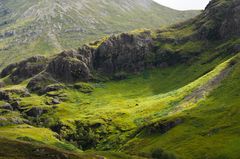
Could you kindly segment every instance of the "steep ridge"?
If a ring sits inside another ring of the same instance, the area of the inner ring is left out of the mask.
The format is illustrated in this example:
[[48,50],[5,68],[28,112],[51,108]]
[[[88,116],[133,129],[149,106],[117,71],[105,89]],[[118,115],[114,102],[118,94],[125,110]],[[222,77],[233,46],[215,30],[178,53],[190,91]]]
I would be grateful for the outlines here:
[[138,28],[154,28],[179,22],[193,17],[199,13],[199,11],[191,11],[181,12],[160,5],[150,0],[124,0],[120,1],[114,0],[59,0],[50,0],[52,1],[40,0],[35,1],[27,0],[2,0],[0,3],[0,48],[0,67],[6,66],[10,62],[15,62],[23,58],[29,57],[33,55],[44,55],[57,53],[66,49],[77,47],[85,43],[110,34],[128,31]]
[[200,37],[211,39],[221,39],[228,38],[239,37],[240,33],[239,26],[240,21],[239,18],[240,12],[239,8],[240,2],[237,0],[229,1],[226,0],[222,1],[211,1],[207,7],[207,11],[203,13],[197,23],[199,31]]
[[[36,132],[35,127],[46,128],[51,132],[55,132],[59,141],[63,143],[62,147],[74,146],[82,150],[92,149],[102,151],[106,151],[104,156],[112,155],[109,151],[116,151],[138,156],[136,158],[160,158],[173,159],[177,158],[196,159],[208,158],[213,159],[225,158],[238,159],[240,143],[239,138],[239,94],[240,48],[239,31],[237,26],[240,21],[237,10],[239,6],[238,0],[212,0],[204,12],[196,18],[180,24],[161,30],[141,30],[113,35],[85,45],[76,50],[66,51],[48,58],[37,56],[10,65],[1,72],[1,87],[0,96],[2,100],[0,136],[15,130],[15,135],[8,138],[16,140],[19,135],[38,142],[43,140],[30,134]],[[26,131],[20,124],[25,124],[34,126]],[[45,141],[45,144],[57,147],[54,143]],[[122,153],[115,158],[124,158]],[[135,158],[128,155],[126,158]]]

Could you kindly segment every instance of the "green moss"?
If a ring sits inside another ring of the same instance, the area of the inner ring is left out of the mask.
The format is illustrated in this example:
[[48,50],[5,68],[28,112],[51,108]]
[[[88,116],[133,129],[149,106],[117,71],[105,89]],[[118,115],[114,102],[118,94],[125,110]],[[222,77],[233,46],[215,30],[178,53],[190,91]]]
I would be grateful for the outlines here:
[[94,89],[90,84],[81,82],[79,83],[74,84],[74,86],[73,87],[83,93],[90,93],[94,91]]

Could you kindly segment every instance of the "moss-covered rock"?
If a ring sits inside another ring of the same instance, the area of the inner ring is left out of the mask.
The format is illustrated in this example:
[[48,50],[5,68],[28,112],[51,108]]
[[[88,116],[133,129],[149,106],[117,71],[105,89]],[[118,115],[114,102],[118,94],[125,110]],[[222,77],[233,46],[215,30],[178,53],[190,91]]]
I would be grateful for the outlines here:
[[80,82],[75,84],[74,85],[73,87],[83,93],[90,93],[94,91],[94,87],[87,83]]
[[48,59],[43,56],[34,56],[30,58],[29,58],[18,63],[12,64],[7,67],[1,72],[1,76],[2,78],[8,76],[12,83],[19,83],[23,81],[36,75],[41,72],[46,68]]

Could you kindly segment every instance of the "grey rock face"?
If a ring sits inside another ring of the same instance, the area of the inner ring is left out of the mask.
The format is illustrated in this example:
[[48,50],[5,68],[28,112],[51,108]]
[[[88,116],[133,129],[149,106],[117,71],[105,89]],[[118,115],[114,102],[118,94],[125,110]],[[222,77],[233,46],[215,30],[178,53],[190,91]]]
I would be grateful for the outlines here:
[[13,72],[14,68],[16,68],[18,64],[19,63],[14,63],[7,66],[7,67],[2,70],[1,75],[0,73],[1,78],[3,78],[9,75]]
[[84,81],[87,81],[91,79],[92,77],[91,72],[84,60],[85,57],[77,52],[75,51],[71,51],[67,52],[64,52],[60,54],[54,59],[50,62],[47,68],[47,72],[52,75],[55,79],[57,79],[61,80],[65,82],[72,82],[76,81],[80,79]]
[[47,58],[46,58],[42,56],[34,56],[32,57],[27,59],[19,63],[12,64],[5,68],[1,73],[1,77],[5,77],[9,75],[10,75],[10,79],[11,79],[13,83],[19,83],[26,79],[27,79],[36,75],[42,71],[44,70],[47,65]]
[[240,1],[238,0],[234,0],[227,11],[226,12],[225,18],[220,28],[220,36],[228,38],[234,36],[240,36]]
[[88,81],[96,79],[96,75],[106,75],[112,78],[122,79],[129,73],[136,73],[144,70],[144,69],[165,65],[163,66],[173,65],[179,61],[180,56],[173,53],[166,53],[162,51],[155,51],[152,36],[150,31],[145,30],[137,34],[131,34],[123,33],[119,35],[114,35],[102,42],[98,41],[94,43],[94,48],[91,43],[90,46],[86,45],[75,51],[65,51],[59,54],[55,58],[47,60],[43,57],[33,57],[16,64],[9,65],[1,73],[3,77],[10,75],[10,79],[16,83],[28,78],[33,77],[27,87],[31,91],[45,92],[56,88],[47,88],[47,86],[60,82],[67,82]]
[[21,108],[20,103],[19,101],[14,101],[16,102],[11,103],[13,109],[15,110],[19,110],[20,112]]
[[45,88],[49,85],[54,84],[52,83],[57,83],[57,81],[52,78],[51,75],[45,72],[44,72],[42,73],[41,73],[32,78],[28,84],[27,87],[30,91],[35,92],[41,93],[41,94],[45,92]]
[[209,4],[206,9],[199,18],[201,19],[197,21],[197,24],[200,38],[204,39],[206,38],[211,40],[215,40],[224,39],[237,36],[240,36],[240,1],[238,0],[230,0],[232,1],[224,0],[212,0]]
[[103,42],[96,51],[93,61],[94,63],[94,69],[95,69],[100,72],[105,74],[112,75],[115,73],[122,71],[129,72],[136,72],[141,71],[146,67],[147,63],[146,58],[151,52],[151,47],[152,39],[150,35],[150,32],[145,32],[140,35],[136,36],[135,35],[127,34],[124,33],[118,36],[114,36],[110,37],[107,41]]

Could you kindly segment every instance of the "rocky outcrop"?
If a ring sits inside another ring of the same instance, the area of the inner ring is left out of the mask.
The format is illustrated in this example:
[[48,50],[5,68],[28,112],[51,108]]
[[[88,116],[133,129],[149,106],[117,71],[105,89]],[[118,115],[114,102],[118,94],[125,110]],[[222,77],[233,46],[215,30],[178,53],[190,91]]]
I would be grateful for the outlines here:
[[125,33],[118,35],[114,35],[110,37],[104,41],[96,48],[86,45],[79,49],[75,51],[65,51],[60,54],[50,61],[48,66],[46,72],[54,78],[60,81],[67,82],[85,81],[94,80],[94,73],[112,76],[120,72],[135,73],[144,70],[146,67],[155,65],[154,57],[154,53],[152,51],[152,44],[153,40],[151,37],[151,31],[144,31],[138,34],[129,34]]
[[130,73],[138,72],[144,70],[147,66],[149,64],[147,60],[148,56],[151,56],[152,44],[151,32],[147,31],[136,35],[123,33],[118,36],[113,36],[108,39],[101,44],[96,51],[95,55],[94,56],[93,62],[94,69],[95,69],[99,72],[109,75],[113,75],[116,73],[123,71]]
[[[195,32],[185,39],[173,39],[157,37],[155,40],[153,37],[151,31],[145,30],[141,30],[132,34],[124,33],[117,35],[113,35],[101,41],[89,45],[85,45],[79,49],[74,51],[65,51],[50,59],[40,56],[35,56],[23,61],[19,63],[12,64],[5,68],[1,73],[1,78],[8,76],[13,83],[19,83],[28,78],[32,78],[28,85],[28,88],[33,91],[42,90],[48,85],[60,82],[69,82],[88,81],[98,79],[98,77],[107,76],[113,79],[124,79],[127,74],[137,73],[146,69],[146,68],[159,67],[166,67],[180,63],[184,63],[193,57],[190,54],[178,52],[179,50],[161,48],[160,43],[182,44],[191,39],[198,40],[200,39],[217,40],[227,39],[229,37],[240,36],[240,0],[212,0],[203,13],[197,18],[184,23],[183,28],[192,25],[196,26],[196,37]],[[234,46],[235,52],[239,50],[239,46]],[[182,28],[179,26],[175,26],[175,30]],[[202,52],[202,50],[198,50],[194,55]]]
[[55,83],[58,83],[58,81],[57,81],[51,77],[51,75],[45,72],[44,72],[42,73],[41,73],[37,75],[31,79],[27,86],[28,89],[33,92],[43,93],[47,90],[45,90],[48,85],[51,85]]
[[160,49],[155,51],[154,42],[150,31],[146,30],[131,34],[123,33],[118,35],[114,35],[102,41],[98,41],[95,45],[97,46],[85,45],[78,50],[70,51],[65,51],[50,59],[45,58],[40,56],[36,56],[15,64],[11,64],[2,71],[1,77],[9,76],[12,82],[17,83],[29,78],[32,78],[28,84],[27,88],[32,91],[44,92],[44,89],[49,85],[60,82],[69,82],[88,81],[98,79],[98,76],[107,76],[111,78],[122,79],[129,73],[136,73],[144,70],[147,68],[162,66],[169,66],[181,62],[181,56],[172,52],[167,52]]
[[10,100],[10,96],[9,93],[5,92],[7,91],[0,90],[0,100],[5,100],[6,101]]
[[79,80],[87,81],[91,79],[92,79],[92,75],[89,66],[90,61],[91,63],[91,59],[89,59],[85,56],[80,53],[82,52],[73,51],[69,51],[67,52],[63,52],[60,54],[50,62],[48,66],[46,71],[50,74],[53,78],[58,79],[65,82],[73,82]]
[[184,120],[180,118],[176,118],[176,119],[167,120],[163,120],[152,124],[147,126],[142,129],[143,130],[148,134],[152,134],[157,133],[163,134],[167,132],[177,126],[183,123],[184,121]]
[[3,78],[11,74],[18,65],[18,63],[14,63],[7,66],[7,67],[2,70],[1,75],[0,73],[1,78]]
[[42,108],[38,107],[34,107],[30,109],[31,110],[26,111],[26,114],[31,117],[38,117],[45,113],[47,113],[47,109]]
[[200,39],[204,39],[215,40],[224,39],[236,36],[240,36],[240,1],[238,0],[212,0],[206,8],[206,10],[201,14],[197,20],[197,25]]
[[65,87],[60,84],[52,84],[54,85],[49,85],[44,88],[43,91],[44,94],[50,92],[54,91],[58,91],[64,88]]
[[12,111],[13,109],[13,107],[8,103],[3,104],[1,107],[0,105],[0,109],[4,109]]
[[10,75],[9,78],[13,83],[19,83],[25,80],[38,74],[44,70],[46,68],[48,59],[43,56],[34,56],[32,57],[27,59],[23,61],[18,63],[12,64],[7,67],[2,71],[1,76],[2,78],[7,76]]

